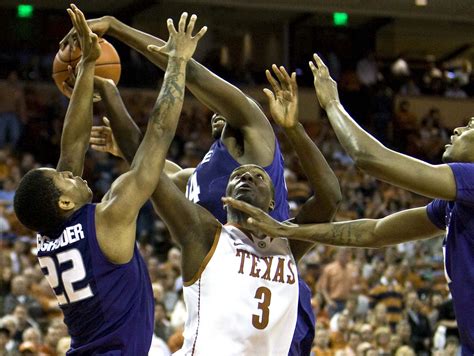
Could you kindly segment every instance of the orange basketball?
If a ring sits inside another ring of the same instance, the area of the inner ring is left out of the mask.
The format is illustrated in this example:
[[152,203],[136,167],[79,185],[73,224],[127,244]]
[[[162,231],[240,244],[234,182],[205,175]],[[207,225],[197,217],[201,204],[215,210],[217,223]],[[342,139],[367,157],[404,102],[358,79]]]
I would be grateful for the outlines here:
[[[102,38],[99,38],[99,43],[101,47],[101,56],[96,60],[95,75],[105,78],[112,79],[117,84],[120,78],[121,70],[120,58],[117,52],[111,43]],[[63,94],[69,97],[70,96],[68,92],[63,91],[63,82],[69,77],[68,69],[68,65],[71,65],[74,69],[81,57],[81,51],[77,46],[75,50],[71,50],[71,48],[68,44],[64,49],[60,49],[57,53],[53,62],[53,67],[52,76],[56,85]]]

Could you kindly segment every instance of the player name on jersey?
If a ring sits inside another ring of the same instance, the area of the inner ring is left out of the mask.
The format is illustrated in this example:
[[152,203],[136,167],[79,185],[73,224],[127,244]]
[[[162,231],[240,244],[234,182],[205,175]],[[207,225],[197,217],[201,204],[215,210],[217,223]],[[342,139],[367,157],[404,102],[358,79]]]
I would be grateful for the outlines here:
[[72,226],[66,227],[58,238],[53,240],[46,236],[37,235],[38,250],[43,251],[52,251],[57,249],[61,247],[67,246],[76,242],[84,238],[84,234],[82,224],[78,223],[78,224]]
[[[278,257],[278,260],[272,256],[265,257],[261,257],[242,249],[236,249],[236,257],[240,257],[240,267],[238,271],[239,274],[246,274],[252,277],[259,278],[275,282],[294,284],[296,280],[295,277],[295,272],[293,269],[294,266],[291,260],[287,259],[287,263],[285,266],[285,258]],[[272,266],[273,264],[277,265],[275,270],[272,274]],[[249,261],[249,263],[245,262]]]

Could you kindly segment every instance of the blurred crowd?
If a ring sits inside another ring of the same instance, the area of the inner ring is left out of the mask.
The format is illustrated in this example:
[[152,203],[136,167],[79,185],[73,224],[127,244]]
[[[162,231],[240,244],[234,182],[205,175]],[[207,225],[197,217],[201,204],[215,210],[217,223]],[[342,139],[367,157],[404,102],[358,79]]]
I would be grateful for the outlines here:
[[[344,249],[317,245],[299,265],[301,274],[313,291],[312,303],[317,320],[313,352],[314,356],[329,355],[456,355],[460,353],[455,317],[443,270],[442,237],[430,240],[408,243],[384,249]],[[24,84],[16,71],[11,71],[0,86],[0,355],[63,355],[70,342],[55,296],[44,277],[36,260],[36,241],[34,233],[21,226],[15,216],[12,206],[15,190],[22,176],[33,167],[48,165],[54,167],[58,158],[62,122],[68,102],[58,91]],[[442,126],[439,109],[427,108],[425,117],[418,118],[411,112],[408,101],[402,101],[394,108],[394,88],[369,73],[371,56],[357,66],[356,79],[340,78],[342,102],[353,112],[361,111],[356,99],[362,97],[368,104],[357,117],[366,118],[362,123],[378,138],[391,147],[433,163],[438,163],[450,133]],[[137,236],[142,254],[148,266],[155,299],[155,336],[150,355],[168,355],[181,347],[186,310],[183,300],[179,250],[173,245],[166,228],[153,211],[150,203],[142,208],[137,225]],[[335,171],[344,197],[335,220],[363,218],[379,218],[400,210],[428,204],[426,199],[378,181],[358,171],[340,146],[326,120],[309,121],[304,125]],[[196,167],[211,144],[210,113],[201,106],[184,107],[175,139],[170,149],[169,158],[183,167]],[[115,178],[128,169],[127,164],[114,156],[89,150],[84,175],[94,193],[95,201],[99,201]],[[311,193],[297,158],[280,130],[275,127],[285,158],[290,208],[293,215]],[[145,125],[155,98],[140,95],[138,91],[123,96],[125,104],[140,127]],[[100,124],[105,111],[99,102],[95,110],[95,123]],[[399,87],[409,95],[417,95],[410,84]]]

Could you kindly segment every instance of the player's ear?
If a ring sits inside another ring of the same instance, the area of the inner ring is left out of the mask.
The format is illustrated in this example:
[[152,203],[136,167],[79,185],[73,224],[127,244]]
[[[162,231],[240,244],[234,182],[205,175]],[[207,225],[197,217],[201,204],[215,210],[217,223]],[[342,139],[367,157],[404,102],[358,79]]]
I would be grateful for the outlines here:
[[74,209],[75,205],[74,201],[67,196],[65,195],[61,195],[58,201],[58,205],[61,210],[68,211],[72,209]]

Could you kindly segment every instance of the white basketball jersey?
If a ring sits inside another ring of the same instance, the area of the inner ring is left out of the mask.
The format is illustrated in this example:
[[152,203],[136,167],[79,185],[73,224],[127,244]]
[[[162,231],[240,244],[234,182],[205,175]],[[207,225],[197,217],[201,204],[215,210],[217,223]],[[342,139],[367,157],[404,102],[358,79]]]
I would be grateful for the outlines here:
[[298,276],[296,264],[289,247],[288,240],[283,238],[265,239],[251,238],[234,226],[226,225],[217,234],[213,245],[196,276],[184,286],[183,292],[188,314],[184,334],[184,345],[175,355],[227,356],[232,355],[244,356],[287,355],[296,325],[298,298]]

